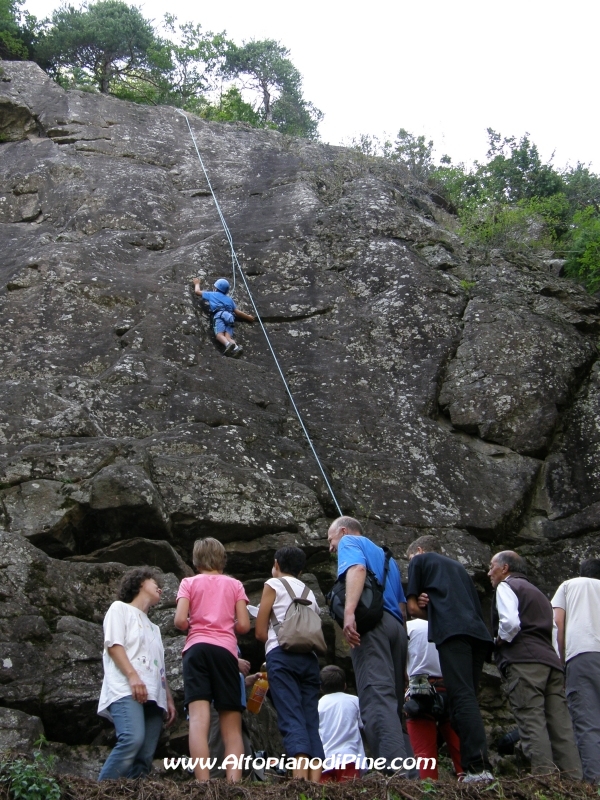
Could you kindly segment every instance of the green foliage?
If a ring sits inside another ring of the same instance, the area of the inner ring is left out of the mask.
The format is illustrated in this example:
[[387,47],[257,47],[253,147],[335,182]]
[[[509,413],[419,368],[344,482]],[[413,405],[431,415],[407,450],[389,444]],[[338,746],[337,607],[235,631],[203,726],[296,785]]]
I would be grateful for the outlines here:
[[600,216],[591,205],[583,210],[575,212],[573,219],[573,225],[568,242],[570,246],[565,269],[566,274],[583,282],[591,293],[600,290]]
[[244,101],[240,92],[235,85],[220,95],[218,102],[212,104],[203,99],[188,102],[188,109],[202,117],[209,120],[224,122],[241,121],[257,127],[261,124],[260,116],[249,103]]
[[[242,121],[258,127],[273,128],[287,134],[316,139],[322,113],[303,97],[301,75],[289,58],[289,51],[280,43],[270,40],[248,42],[239,47],[227,39],[225,32],[214,34],[191,22],[179,23],[173,14],[166,14],[161,30],[155,30],[139,9],[120,0],[91,0],[78,8],[64,3],[44,24],[35,48],[35,60],[64,87],[111,94],[120,98],[146,104],[170,104],[218,121]],[[2,3],[6,4],[8,17],[14,20],[16,5],[22,0],[0,0],[0,47],[2,40]]]
[[41,753],[41,746],[46,743],[43,737],[36,743],[40,747],[34,752],[33,761],[22,758],[0,760],[0,783],[5,784],[14,800],[61,800],[61,791],[59,785],[51,773],[55,760],[55,756],[46,756]]
[[567,274],[582,281],[591,292],[600,289],[600,177],[581,163],[560,173],[549,163],[543,163],[538,150],[526,134],[522,138],[504,137],[489,128],[488,162],[476,163],[469,171],[463,164],[453,165],[447,157],[429,172],[428,184],[444,197],[461,221],[463,235],[472,245],[523,252],[531,252],[545,248],[568,252]]
[[[521,138],[503,136],[488,128],[489,147],[486,161],[468,168],[462,163],[454,165],[449,156],[442,156],[438,164],[434,164],[434,144],[424,136],[416,136],[401,128],[394,142],[366,134],[352,140],[350,146],[368,158],[380,158],[403,163],[415,177],[425,183],[447,202],[446,209],[458,215],[462,234],[469,244],[486,249],[499,248],[514,252],[531,253],[545,249],[570,252],[567,267],[568,274],[580,280],[592,291],[600,290],[600,177],[581,163],[560,173],[551,164],[543,162],[536,146],[525,133]],[[471,284],[462,286],[467,292]]]
[[50,72],[64,81],[74,78],[76,69],[102,93],[115,92],[119,84],[130,80],[151,82],[151,71],[161,53],[161,43],[157,38],[150,22],[144,18],[138,9],[119,0],[99,0],[95,4],[88,3],[77,9],[69,5],[64,5],[54,12],[36,48],[36,60]]
[[466,170],[464,164],[453,165],[446,155],[439,166],[434,166],[429,173],[427,183],[438,193],[445,198],[451,208],[455,213],[468,203],[470,199],[477,196],[479,189],[477,180]]
[[37,29],[37,21],[34,17],[21,11],[23,0],[0,0],[0,58],[6,60],[28,60],[32,55]]
[[[506,204],[514,204],[539,198],[550,198],[566,192],[566,182],[550,163],[543,164],[536,145],[531,142],[526,134],[518,140],[514,137],[503,137],[490,128],[488,132],[488,161],[484,163],[476,162],[472,170],[467,170],[463,164],[452,165],[449,157],[443,156],[440,166],[428,168],[427,175],[429,184],[443,195],[456,210],[472,205],[497,207]],[[573,191],[575,191],[575,180],[573,180]]]
[[425,181],[433,167],[433,141],[426,142],[424,135],[415,136],[403,128],[399,130],[390,158],[400,161],[404,163],[412,174],[419,180]]
[[392,151],[392,142],[388,140],[383,141],[376,136],[369,134],[360,134],[358,138],[354,137],[347,143],[347,146],[367,157],[372,158],[378,157],[390,159]]
[[323,114],[303,98],[301,86],[302,82],[301,75],[289,58],[289,50],[274,40],[253,40],[244,44],[240,47],[231,42],[226,52],[223,74],[229,78],[242,80],[242,88],[256,93],[257,100],[253,107],[258,114],[263,126],[274,128],[284,133],[302,136],[314,139],[318,137],[318,126]]
[[154,55],[155,66],[159,68],[155,83],[160,87],[157,102],[170,104],[192,111],[196,110],[199,99],[215,88],[216,78],[222,67],[226,50],[230,44],[227,40],[225,32],[217,34],[203,31],[201,25],[190,22],[178,23],[176,17],[166,13],[164,20],[164,29],[169,38],[163,39],[161,49]]
[[514,204],[489,203],[482,205],[475,199],[463,205],[459,212],[464,238],[472,244],[481,245],[487,248],[502,248],[515,252],[531,252],[545,248],[553,248],[559,240],[561,234],[567,231],[568,201],[562,193],[546,198],[533,198],[529,200],[521,200]]
[[553,196],[564,189],[563,180],[550,164],[543,164],[536,145],[531,142],[526,133],[518,142],[516,137],[503,137],[492,129],[488,128],[489,149],[487,154],[489,161],[484,165],[477,165],[477,172],[483,192],[497,202],[515,202],[536,197],[540,198]]
[[300,91],[284,91],[274,102],[272,108],[272,122],[275,128],[282,133],[294,136],[299,136],[314,140],[318,139],[318,125],[323,117],[323,113],[311,103],[304,100]]
[[435,168],[433,162],[433,141],[426,142],[425,136],[415,136],[402,127],[394,142],[379,139],[379,137],[367,134],[360,134],[358,138],[353,138],[349,144],[352,148],[369,157],[379,157],[394,161],[402,162],[417,179],[425,181]]
[[579,162],[575,168],[568,168],[561,174],[565,185],[565,193],[573,211],[582,210],[591,205],[597,214],[600,214],[600,177],[590,171],[588,167]]
[[245,87],[258,91],[260,98],[257,109],[266,123],[272,121],[272,108],[274,97],[284,91],[291,92],[299,90],[301,81],[300,75],[288,57],[290,51],[274,40],[252,40],[239,47],[231,42],[226,55],[224,70],[226,75],[233,78],[244,77]]

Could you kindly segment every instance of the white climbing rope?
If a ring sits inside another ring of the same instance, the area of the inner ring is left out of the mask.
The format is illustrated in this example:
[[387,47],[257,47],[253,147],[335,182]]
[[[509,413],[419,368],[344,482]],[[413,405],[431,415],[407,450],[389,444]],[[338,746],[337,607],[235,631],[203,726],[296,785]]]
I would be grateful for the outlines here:
[[177,108],[177,113],[185,118],[201,167],[204,174],[231,250],[233,277],[233,289],[235,289],[235,283],[236,265],[243,282],[255,314],[291,403],[303,432],[319,468],[339,515],[342,516],[342,511],[332,487],[297,406],[286,378],[271,342],[256,305],[245,275],[237,257],[232,237],[214,191],[204,164],[192,129],[187,115]]

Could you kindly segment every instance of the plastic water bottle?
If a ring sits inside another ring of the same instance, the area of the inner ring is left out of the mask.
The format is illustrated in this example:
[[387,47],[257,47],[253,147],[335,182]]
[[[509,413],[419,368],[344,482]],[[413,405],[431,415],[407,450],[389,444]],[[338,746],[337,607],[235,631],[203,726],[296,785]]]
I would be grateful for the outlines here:
[[261,672],[259,677],[254,684],[247,700],[246,707],[248,711],[254,714],[258,714],[260,711],[267,693],[269,686],[266,672]]

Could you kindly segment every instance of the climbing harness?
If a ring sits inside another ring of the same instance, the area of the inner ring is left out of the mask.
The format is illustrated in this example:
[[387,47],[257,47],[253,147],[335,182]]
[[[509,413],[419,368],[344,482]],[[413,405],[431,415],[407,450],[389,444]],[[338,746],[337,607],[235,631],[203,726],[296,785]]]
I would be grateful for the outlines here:
[[235,289],[236,283],[236,266],[243,282],[254,311],[286,391],[303,432],[319,468],[339,515],[342,516],[342,511],[332,487],[303,420],[285,376],[253,298],[244,272],[239,262],[234,246],[233,239],[219,204],[203,162],[188,116],[177,108],[177,112],[185,119],[202,169],[213,199],[231,251],[233,279],[232,294]]

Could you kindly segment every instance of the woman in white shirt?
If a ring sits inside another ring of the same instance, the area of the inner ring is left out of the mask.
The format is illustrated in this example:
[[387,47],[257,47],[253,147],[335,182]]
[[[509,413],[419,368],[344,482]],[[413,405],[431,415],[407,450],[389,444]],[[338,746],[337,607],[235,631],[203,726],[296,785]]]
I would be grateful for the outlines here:
[[164,652],[159,628],[146,616],[149,609],[160,602],[162,589],[153,570],[146,568],[137,568],[127,572],[122,579],[117,600],[110,607],[104,619],[104,651],[103,655],[104,677],[99,704],[98,714],[112,720],[117,734],[117,743],[101,770],[99,780],[118,778],[135,778],[147,775],[150,771],[154,754],[162,728],[163,718],[166,712],[166,724],[171,726],[177,713],[166,681]]

